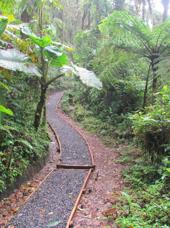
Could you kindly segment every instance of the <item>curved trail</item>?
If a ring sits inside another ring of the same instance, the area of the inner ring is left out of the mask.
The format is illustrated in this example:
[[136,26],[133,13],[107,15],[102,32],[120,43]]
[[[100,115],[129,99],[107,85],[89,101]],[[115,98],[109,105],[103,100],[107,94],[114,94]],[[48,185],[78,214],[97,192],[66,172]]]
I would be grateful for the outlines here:
[[[12,220],[9,225],[12,225],[17,228],[46,228],[50,227],[65,228],[71,212],[83,184],[83,182],[88,172],[84,170],[74,170],[56,169],[50,174],[46,180],[35,193],[28,202],[24,205],[16,216]],[[56,107],[62,97],[62,93],[55,93],[49,97],[47,105],[47,118],[54,131],[58,134],[61,144],[61,162],[73,165],[75,164],[82,165],[91,165],[91,162],[89,154],[88,147],[83,139],[78,132],[74,129],[60,117],[56,112]]]

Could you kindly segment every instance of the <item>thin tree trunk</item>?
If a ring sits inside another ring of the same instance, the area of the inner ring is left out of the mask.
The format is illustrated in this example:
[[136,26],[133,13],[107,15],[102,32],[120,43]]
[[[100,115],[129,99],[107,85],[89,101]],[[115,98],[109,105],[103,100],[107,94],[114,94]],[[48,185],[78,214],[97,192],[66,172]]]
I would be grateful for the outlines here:
[[37,131],[40,124],[42,113],[44,106],[45,106],[46,94],[47,87],[43,85],[41,85],[41,94],[39,102],[38,102],[35,114],[34,125],[34,126]]
[[142,18],[145,22],[146,16],[145,18],[146,14],[146,1],[145,0],[141,1],[143,2],[142,9]]
[[158,82],[157,78],[158,64],[160,60],[159,59],[159,53],[155,53],[152,57],[151,61],[151,65],[153,76],[152,86],[153,94],[156,92],[157,88],[157,80]]
[[150,72],[151,68],[151,65],[150,63],[147,75],[145,87],[143,101],[143,109],[145,109],[147,102],[148,87],[149,81]]
[[87,15],[87,8],[88,7],[84,6],[83,14],[82,18],[81,29],[84,30],[85,26],[85,22]]

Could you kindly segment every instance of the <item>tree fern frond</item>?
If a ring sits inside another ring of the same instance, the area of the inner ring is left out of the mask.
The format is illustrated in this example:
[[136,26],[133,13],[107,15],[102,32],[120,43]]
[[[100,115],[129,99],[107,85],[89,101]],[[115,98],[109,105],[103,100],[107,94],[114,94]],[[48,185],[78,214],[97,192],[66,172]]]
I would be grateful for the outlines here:
[[13,11],[16,1],[17,0],[1,0],[0,3],[0,9],[2,12],[9,13]]
[[156,43],[157,48],[159,46],[170,44],[170,20],[166,20],[166,21],[159,25],[154,27],[153,31],[152,32],[152,42],[154,46]]
[[117,40],[120,40],[120,36],[121,38],[123,43],[131,43],[134,47],[145,46],[145,48],[149,51],[149,46],[151,31],[149,27],[143,22],[139,19],[136,17],[129,14],[128,12],[124,11],[115,11],[115,12],[105,19],[102,22],[99,26],[100,31],[105,35],[112,37],[116,45]]

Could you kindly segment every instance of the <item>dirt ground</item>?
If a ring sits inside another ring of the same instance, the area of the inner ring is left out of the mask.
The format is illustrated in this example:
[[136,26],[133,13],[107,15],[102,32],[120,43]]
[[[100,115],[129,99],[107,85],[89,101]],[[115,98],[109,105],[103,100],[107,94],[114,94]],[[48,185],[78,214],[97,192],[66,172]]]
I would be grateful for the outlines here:
[[120,191],[122,190],[124,184],[121,175],[124,166],[115,162],[119,155],[118,148],[110,148],[106,147],[96,135],[93,135],[80,128],[80,126],[67,116],[60,110],[59,111],[61,116],[82,134],[88,143],[91,151],[93,154],[96,168],[91,177],[87,185],[85,193],[82,198],[80,204],[79,204],[77,213],[75,215],[73,222],[74,228],[113,228],[117,226],[114,223],[114,218],[116,218],[118,212],[114,206],[119,199],[120,195]]

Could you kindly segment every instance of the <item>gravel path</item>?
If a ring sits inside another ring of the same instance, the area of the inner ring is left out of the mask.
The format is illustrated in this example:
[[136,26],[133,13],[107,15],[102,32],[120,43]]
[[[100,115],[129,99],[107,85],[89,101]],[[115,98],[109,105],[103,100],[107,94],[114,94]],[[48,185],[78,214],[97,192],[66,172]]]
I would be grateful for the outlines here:
[[56,102],[61,98],[63,93],[62,92],[60,93],[56,93],[52,95],[47,104],[47,114],[49,123],[51,124],[58,134],[61,142],[62,152],[61,157],[62,163],[73,164],[84,164],[82,165],[88,164],[86,165],[91,164],[88,148],[85,143],[85,142],[79,134],[67,123],[60,117],[56,114]]
[[[47,227],[65,228],[69,216],[82,186],[85,177],[88,171],[82,170],[66,170],[62,169],[53,171],[53,172],[41,186],[39,189],[23,207],[19,212],[12,220],[9,225],[11,225],[17,228],[49,228]],[[62,162],[73,164],[91,164],[88,150],[87,146],[85,142],[77,132],[72,127],[59,117],[56,113],[56,106],[62,96],[62,93],[56,93],[50,96],[47,106],[47,114],[48,120],[58,134],[59,135],[62,147]]]

